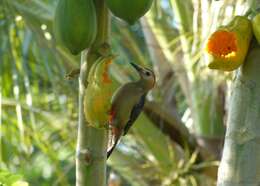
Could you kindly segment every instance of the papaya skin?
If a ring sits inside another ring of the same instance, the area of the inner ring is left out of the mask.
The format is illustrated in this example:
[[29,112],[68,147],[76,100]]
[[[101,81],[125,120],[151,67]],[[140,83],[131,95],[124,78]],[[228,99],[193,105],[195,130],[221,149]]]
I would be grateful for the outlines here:
[[232,71],[240,67],[243,63],[247,54],[250,42],[252,38],[252,26],[250,20],[243,16],[235,16],[231,22],[225,26],[219,27],[209,38],[207,42],[206,49],[207,59],[209,63],[208,67],[211,69],[215,69],[225,71]]
[[106,3],[112,13],[117,17],[127,22],[131,25],[132,25],[147,12],[150,8],[153,2],[153,0],[107,0]]
[[96,12],[94,4],[92,0],[59,0],[55,13],[54,24],[54,32],[57,39],[62,45],[69,49],[70,52],[75,55],[79,53],[83,50],[90,47],[95,39],[97,31],[97,23]]
[[107,122],[109,119],[109,111],[111,107],[111,98],[113,94],[118,87],[117,83],[115,81],[111,76],[109,72],[110,67],[113,62],[114,56],[108,56],[110,57],[101,58],[96,61],[91,67],[88,78],[88,83],[89,81],[88,87],[85,91],[84,100],[84,111],[85,117],[89,125],[96,128],[107,128]]
[[260,43],[260,13],[258,14],[253,18],[252,23],[252,24],[254,35],[256,38],[259,45]]

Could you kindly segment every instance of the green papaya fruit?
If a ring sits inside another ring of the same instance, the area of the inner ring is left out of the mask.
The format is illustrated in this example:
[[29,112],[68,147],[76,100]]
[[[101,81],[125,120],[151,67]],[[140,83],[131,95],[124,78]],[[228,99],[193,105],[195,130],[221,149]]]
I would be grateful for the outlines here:
[[258,43],[260,44],[260,13],[258,14],[254,17],[252,21],[253,31]]
[[111,98],[113,94],[118,87],[117,83],[111,76],[109,72],[113,63],[114,56],[110,56],[108,57],[103,57],[97,60],[91,67],[88,77],[88,86],[85,91],[84,100],[84,109],[85,117],[89,124],[93,127],[100,128],[104,128],[108,127],[107,125],[109,118],[109,112],[111,105]]
[[115,16],[120,18],[129,23],[129,24],[133,24],[147,12],[150,8],[153,2],[153,0],[107,0],[106,3],[110,10]]
[[57,39],[62,45],[69,49],[71,53],[75,55],[87,48],[92,44],[96,36],[97,30],[97,23],[96,12],[93,0],[59,0],[55,13],[54,24],[54,32]]

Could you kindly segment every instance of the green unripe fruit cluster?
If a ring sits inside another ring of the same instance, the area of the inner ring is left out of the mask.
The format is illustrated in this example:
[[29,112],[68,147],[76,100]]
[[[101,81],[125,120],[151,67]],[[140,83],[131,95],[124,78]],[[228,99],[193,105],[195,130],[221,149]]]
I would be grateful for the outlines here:
[[[89,48],[94,41],[96,37],[97,33],[97,22],[96,9],[93,0],[59,0],[55,13],[54,24],[54,33],[56,37],[58,42],[68,49],[71,53],[75,55],[87,48]],[[122,19],[130,24],[133,24],[145,14],[150,8],[154,0],[106,0],[106,3],[111,12],[116,16]]]
[[118,17],[127,22],[130,24],[133,24],[147,12],[150,8],[153,2],[153,0],[107,0],[107,5],[112,13],[117,17]]
[[87,48],[92,44],[95,39],[97,31],[97,23],[96,12],[93,0],[59,0],[56,10],[55,14],[54,23],[54,32],[59,42],[64,46],[69,49],[71,53],[75,55],[79,53],[83,50]]

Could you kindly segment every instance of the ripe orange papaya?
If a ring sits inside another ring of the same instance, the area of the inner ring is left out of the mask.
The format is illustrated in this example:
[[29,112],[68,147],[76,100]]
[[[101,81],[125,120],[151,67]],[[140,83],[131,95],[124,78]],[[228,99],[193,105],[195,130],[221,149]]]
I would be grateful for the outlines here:
[[235,16],[232,21],[228,24],[224,26],[219,27],[209,38],[207,42],[206,50],[207,54],[207,59],[209,63],[208,67],[211,69],[216,69],[226,71],[231,71],[237,69],[244,61],[248,51],[249,46],[252,36],[252,26],[250,20],[243,16]]
[[107,0],[107,5],[112,13],[117,17],[118,17],[127,22],[130,24],[133,24],[149,10],[153,2],[153,0]]
[[256,38],[259,45],[260,43],[260,13],[259,13],[253,18],[252,23],[254,35]]
[[71,53],[75,55],[82,51],[90,46],[94,40],[96,36],[97,31],[97,27],[96,12],[93,0],[59,0],[55,13],[54,24],[54,32],[57,39],[62,45],[69,49]]

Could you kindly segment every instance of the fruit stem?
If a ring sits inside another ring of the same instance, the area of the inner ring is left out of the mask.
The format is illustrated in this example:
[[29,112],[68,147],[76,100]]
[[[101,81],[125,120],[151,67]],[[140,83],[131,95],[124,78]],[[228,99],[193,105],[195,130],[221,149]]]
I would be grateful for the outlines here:
[[86,89],[88,85],[87,79],[89,71],[91,67],[100,56],[102,56],[99,51],[105,45],[103,44],[108,44],[110,29],[110,21],[109,17],[108,10],[105,4],[105,0],[94,0],[95,5],[97,14],[97,20],[98,24],[97,35],[95,40],[91,47],[87,51],[83,51],[81,55],[81,64],[79,82],[79,110],[78,131],[76,163],[76,186],[106,186],[106,153],[108,137],[108,133],[106,129],[99,129],[90,127],[84,116],[84,94]]
[[105,47],[103,46],[108,45],[110,47],[108,44],[109,43],[110,27],[110,21],[109,12],[104,0],[94,0],[95,5],[97,14],[97,35],[95,40],[88,52],[87,60],[88,62],[88,66],[90,66],[99,58],[101,54],[98,52],[100,48]]

